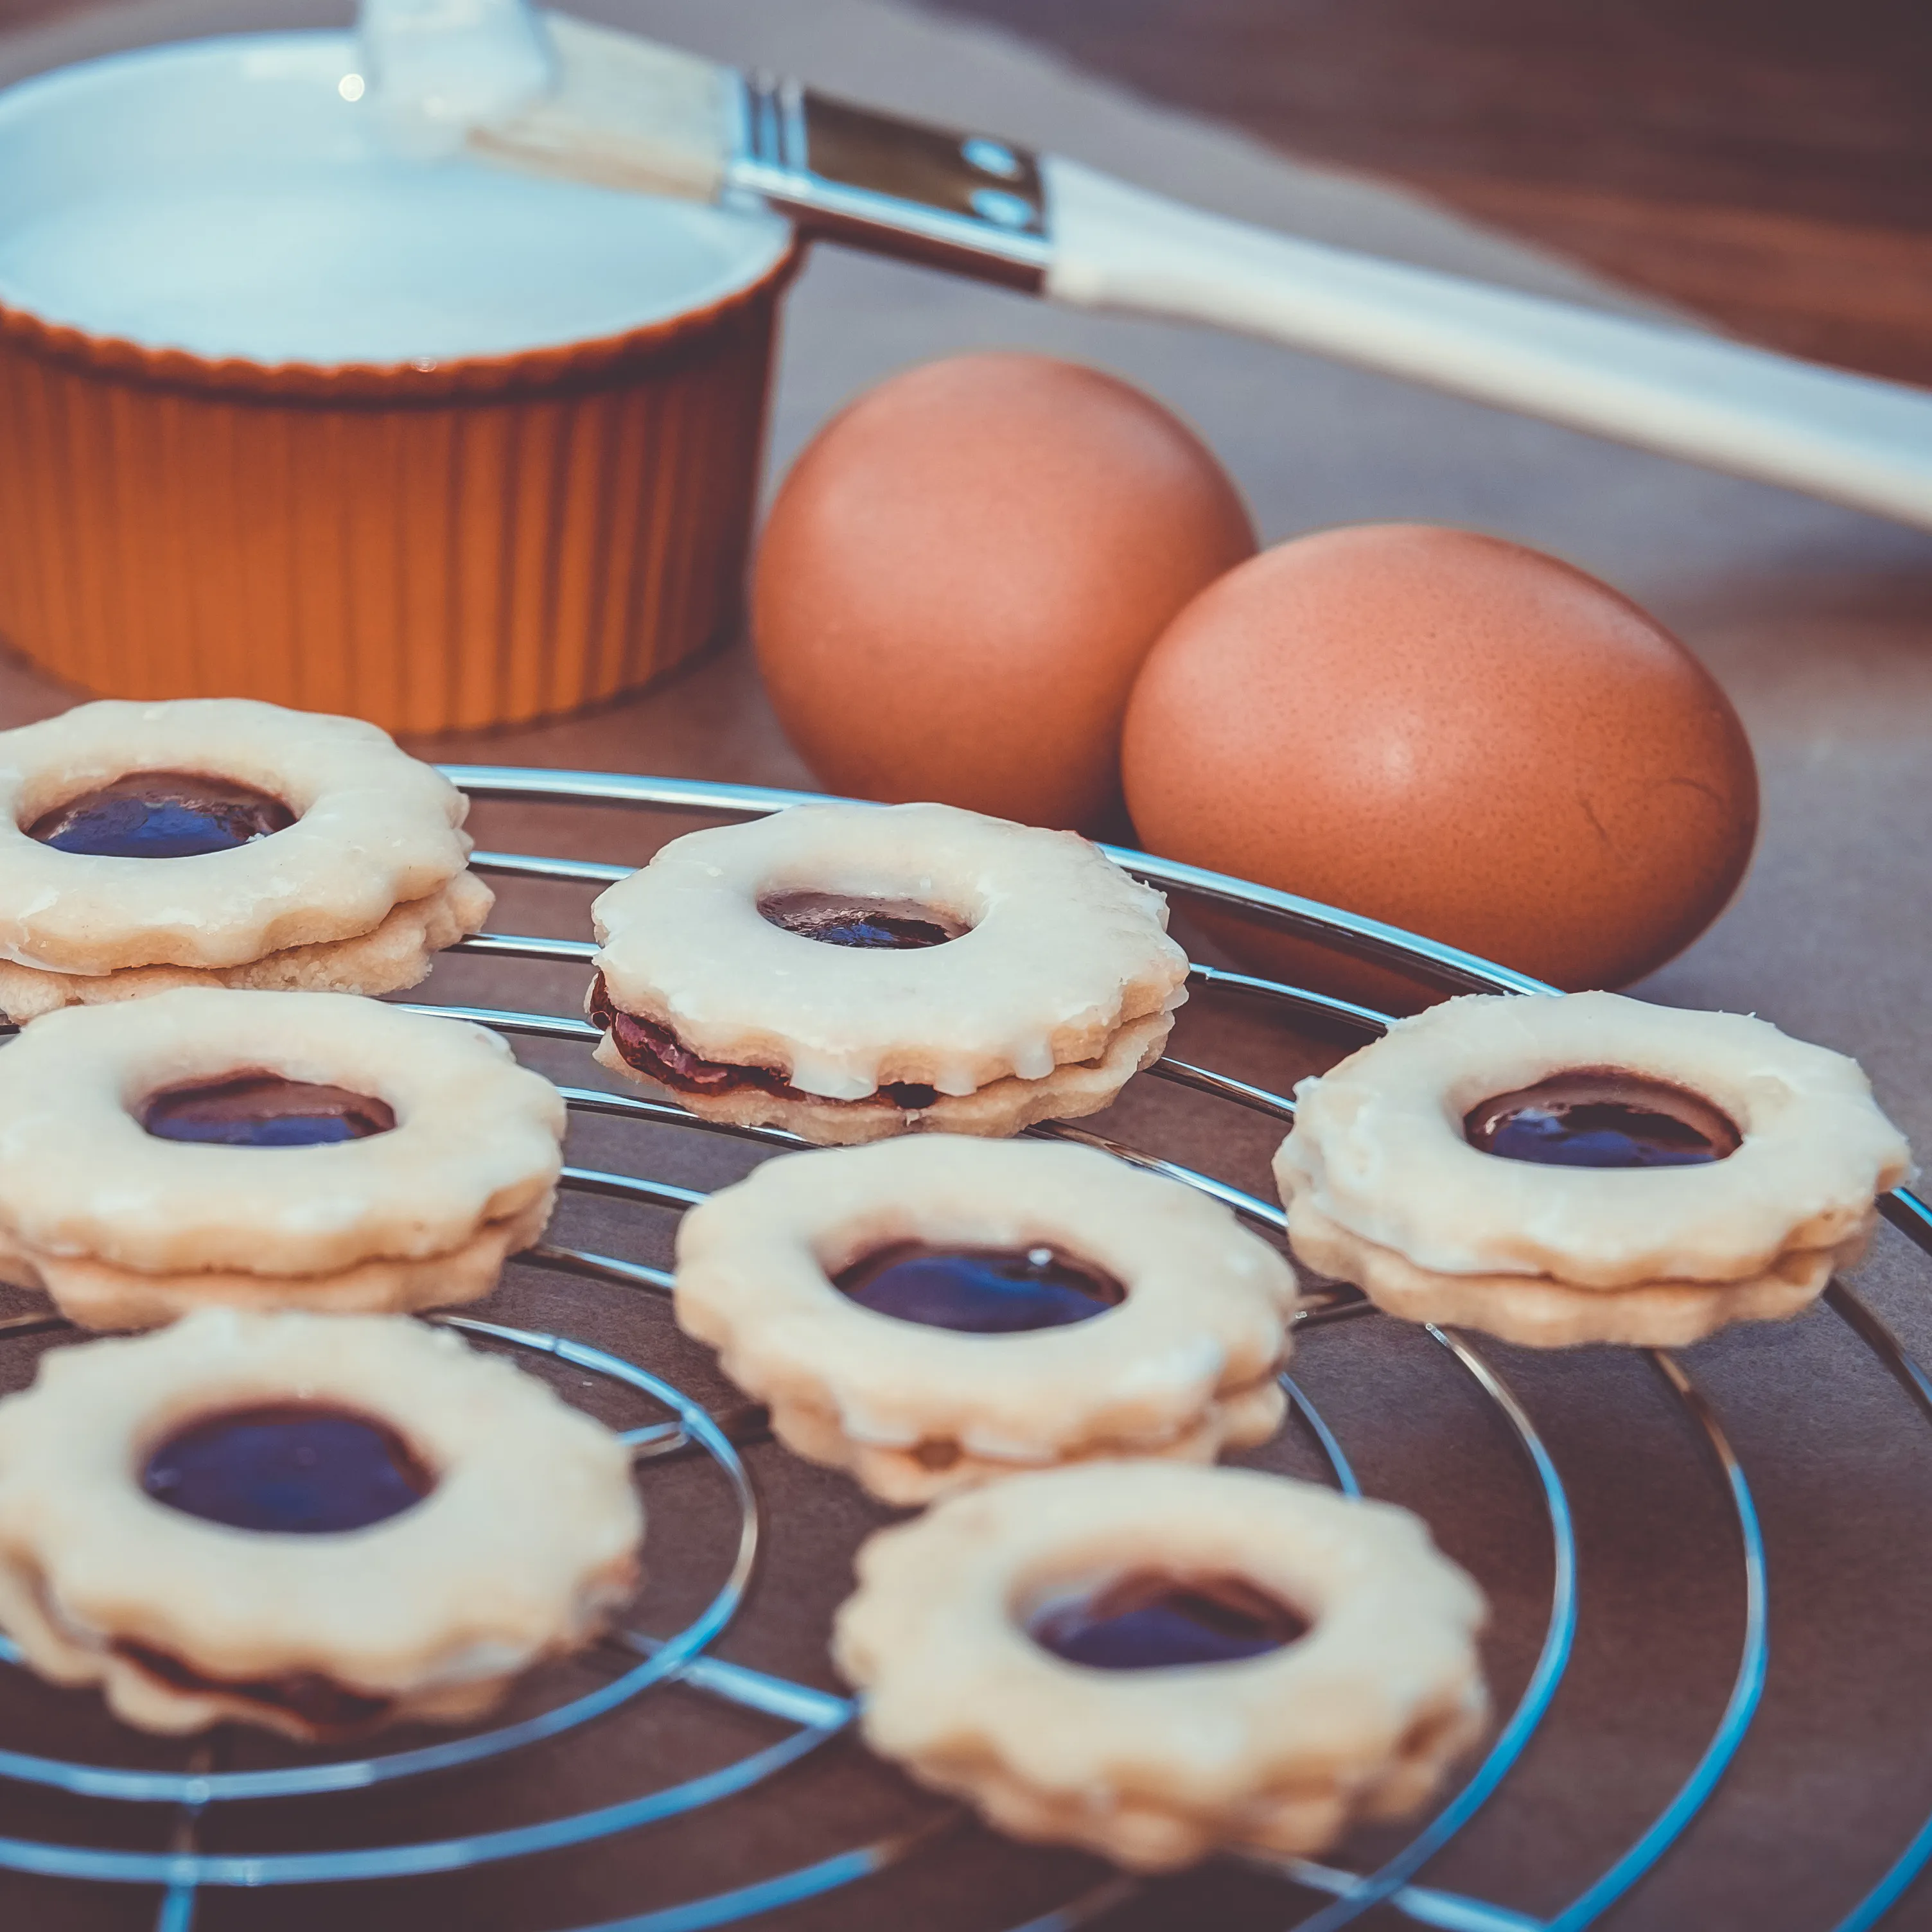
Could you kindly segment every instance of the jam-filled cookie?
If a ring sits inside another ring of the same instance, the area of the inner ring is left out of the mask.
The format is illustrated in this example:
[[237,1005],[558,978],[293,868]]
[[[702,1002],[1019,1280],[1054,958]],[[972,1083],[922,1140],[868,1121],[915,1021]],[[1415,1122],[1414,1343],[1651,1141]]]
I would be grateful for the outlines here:
[[1130,1076],[1157,1058],[1185,993],[1187,960],[1166,932],[1166,903],[1076,835],[1022,826],[946,806],[798,806],[754,823],[693,833],[669,843],[644,869],[605,891],[592,908],[601,950],[588,1010],[606,1036],[596,1052],[601,1064],[661,1083],[690,1112],[735,1124],[778,1126],[822,1144],[861,1143],[916,1129],[1003,1136],[1039,1120],[1082,1116],[1107,1106]]
[[1356,1819],[1396,1816],[1420,1804],[1480,1730],[1487,1709],[1474,1640],[1486,1616],[1482,1594],[1408,1512],[1256,1472],[1126,1462],[1028,1474],[945,1502],[913,1522],[878,1533],[858,1552],[858,1590],[838,1613],[832,1649],[839,1669],[862,1691],[866,1740],[923,1784],[968,1799],[999,1828],[1021,1838],[1078,1845],[1139,1870],[1175,1868],[1222,1847],[1245,1846],[1290,1856],[1318,1852]]
[[1907,1144],[1879,1110],[1857,1064],[1750,1017],[1667,1009],[1601,992],[1555,998],[1471,995],[1430,1008],[1298,1089],[1298,1121],[1274,1162],[1295,1254],[1314,1270],[1359,1284],[1378,1304],[1408,1319],[1469,1325],[1531,1346],[1597,1341],[1667,1347],[1690,1342],[1732,1321],[1786,1318],[1814,1300],[1834,1270],[1858,1259],[1875,1224],[1874,1198],[1909,1173]]
[[1210,1461],[1222,1449],[1265,1441],[1280,1425],[1285,1401],[1277,1382],[1298,1290],[1287,1263],[1215,1201],[1098,1152],[1066,1145],[924,1136],[868,1147],[780,1156],[687,1215],[678,1234],[676,1311],[684,1329],[718,1349],[727,1374],[770,1408],[774,1432],[795,1454],[848,1471],[885,1500],[910,1504],[1030,1467],[1115,1454]]
[[206,1310],[158,1334],[51,1351],[30,1390],[0,1402],[0,1622],[38,1673],[61,1684],[100,1684],[117,1716],[148,1731],[184,1733],[236,1718],[310,1742],[352,1736],[395,1719],[466,1722],[490,1708],[523,1670],[589,1642],[634,1591],[644,1520],[622,1441],[508,1363],[471,1351],[452,1334],[401,1318]]
[[408,756],[374,724],[242,700],[185,700],[160,703],[97,702],[0,735],[0,1011],[16,1022],[69,1004],[112,1001],[193,983],[379,994],[415,985],[425,976],[433,953],[482,927],[494,895],[467,868],[466,799],[430,766]]
[[208,1303],[344,1312],[392,1312],[467,1300],[490,1292],[506,1258],[537,1239],[553,1209],[566,1112],[551,1083],[517,1064],[500,1037],[466,1022],[432,1018],[349,995],[190,988],[116,1005],[72,1008],[35,1019],[0,1054],[0,1280],[46,1291],[68,1318],[93,1328],[151,1326]]

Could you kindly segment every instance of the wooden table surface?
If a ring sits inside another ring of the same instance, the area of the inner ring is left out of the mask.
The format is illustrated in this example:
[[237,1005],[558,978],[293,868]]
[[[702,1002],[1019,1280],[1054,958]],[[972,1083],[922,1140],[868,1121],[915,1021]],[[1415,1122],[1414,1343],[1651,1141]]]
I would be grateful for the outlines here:
[[1738,333],[1791,352],[1922,383],[1932,381],[1932,26],[1919,0],[1628,0],[1596,8],[1540,0],[926,0],[953,14],[1000,22],[1146,94],[1239,125],[1288,152],[1402,181],[1448,204],[1670,298]]

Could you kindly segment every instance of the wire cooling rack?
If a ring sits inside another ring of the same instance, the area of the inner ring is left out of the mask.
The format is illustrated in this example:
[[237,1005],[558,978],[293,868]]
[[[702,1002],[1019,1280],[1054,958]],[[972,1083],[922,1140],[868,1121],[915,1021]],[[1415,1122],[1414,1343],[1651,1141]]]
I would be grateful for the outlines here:
[[[541,1355],[651,1402],[661,1416],[626,1434],[643,1481],[661,1459],[699,1455],[716,1466],[738,1514],[735,1549],[722,1585],[686,1626],[667,1637],[627,1630],[607,1642],[611,1674],[594,1689],[510,1722],[384,1755],[224,1771],[206,1742],[181,1746],[177,1768],[158,1769],[0,1748],[0,1793],[38,1788],[119,1816],[164,1815],[168,1848],[152,1851],[0,1834],[0,1868],[85,1885],[154,1888],[155,1932],[191,1932],[208,1893],[228,1889],[334,1886],[458,1872],[593,1844],[717,1805],[796,1768],[850,1727],[856,1710],[844,1698],[707,1654],[746,1605],[764,1523],[740,1447],[758,1435],[755,1411],[718,1415],[640,1364],[574,1337],[448,1314],[436,1318],[488,1346]],[[1546,1920],[1427,1884],[1422,1873],[1504,1784],[1546,1713],[1569,1666],[1578,1622],[1576,1538],[1562,1478],[1521,1401],[1479,1348],[1458,1334],[1431,1328],[1428,1335],[1501,1418],[1532,1476],[1550,1537],[1552,1581],[1540,1651],[1525,1688],[1467,1780],[1406,1845],[1366,1873],[1307,1860],[1256,1861],[1282,1879],[1282,1921],[1305,1932],[1334,1932],[1379,1906],[1442,1932],[1582,1932],[1639,1884],[1690,1829],[1740,1748],[1758,1710],[1767,1664],[1766,1550],[1747,1474],[1701,1390],[1675,1356],[1654,1352],[1655,1370],[1701,1432],[1734,1520],[1744,1608],[1729,1700],[1690,1773],[1645,1829],[1565,1907]],[[782,1738],[699,1776],[566,1815],[538,1815],[526,1823],[405,1843],[228,1854],[200,1850],[202,1827],[220,1809],[447,1779],[573,1732],[584,1742],[671,1682],[787,1726]],[[1410,934],[1282,893],[1131,850],[1112,855],[1135,874],[1180,898],[1224,907],[1363,958],[1402,967],[1454,989],[1546,994],[1539,982]],[[944,1817],[745,1886],[622,1918],[544,1932],[703,1932],[856,1885],[926,1850],[952,1822]],[[476,800],[597,804],[742,820],[805,801],[811,794],[616,775],[458,766],[448,775]],[[1197,965],[1193,985],[1256,1002],[1273,1013],[1373,1036],[1387,1022],[1364,1006],[1255,976]],[[1048,1124],[1032,1132],[1094,1147],[1208,1192],[1258,1229],[1280,1235],[1281,1210],[1222,1180],[1071,1124]],[[778,1130],[722,1126],[640,1096],[566,1087],[572,1113],[719,1134],[783,1148],[801,1144]],[[1932,1382],[1876,1316],[1840,1282],[1826,1301],[1932,1420]],[[669,1292],[670,1276],[637,1262],[547,1243],[520,1258],[554,1273],[656,1295]],[[1281,1123],[1293,1119],[1292,1102],[1232,1074],[1168,1057],[1150,1072]],[[1116,1876],[1004,1932],[1095,1932],[1139,1893],[1136,1881]],[[1885,1917],[1932,1857],[1930,1818],[1832,1932],[1865,1932]],[[565,1189],[637,1206],[681,1211],[704,1197],[664,1180],[569,1168]],[[597,1036],[580,1017],[433,1004],[416,1010],[471,1018],[509,1036],[588,1046]],[[626,875],[626,867],[507,853],[478,853],[476,869],[495,876],[601,886]],[[484,934],[459,950],[500,958],[582,964],[595,950],[587,941]],[[1294,1414],[1345,1494],[1360,1488],[1337,1435],[1300,1387],[1284,1376]],[[1932,1209],[1903,1189],[1880,1202],[1887,1220],[1932,1255]],[[1376,1312],[1353,1290],[1334,1289],[1304,1311],[1299,1325],[1314,1330]],[[0,1324],[0,1339],[22,1339],[63,1328],[58,1317],[30,1313]],[[0,1664],[19,1667],[18,1652],[0,1637]]]

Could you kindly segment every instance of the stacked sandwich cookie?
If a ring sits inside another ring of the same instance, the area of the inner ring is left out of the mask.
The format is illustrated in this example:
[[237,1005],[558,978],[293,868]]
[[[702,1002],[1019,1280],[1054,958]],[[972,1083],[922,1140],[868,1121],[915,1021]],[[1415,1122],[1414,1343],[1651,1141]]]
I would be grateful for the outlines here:
[[1317,1272],[1358,1284],[1377,1304],[1408,1319],[1468,1324],[1532,1346],[1594,1342],[1681,1346],[1734,1321],[1785,1318],[1814,1301],[1834,1271],[1858,1258],[1876,1223],[1875,1199],[1910,1172],[1907,1144],[1880,1110],[1857,1064],[1750,1017],[1675,1010],[1604,992],[1556,998],[1472,995],[1432,1008],[1298,1088],[1298,1118],[1274,1162],[1295,1254]]
[[1187,958],[1166,932],[1166,902],[1078,835],[1028,828],[940,805],[872,806],[798,806],[752,824],[694,833],[670,842],[642,870],[605,891],[592,910],[601,948],[587,1009],[604,1036],[596,1056],[605,1066],[659,1084],[689,1112],[724,1123],[781,1126],[813,1142],[850,1144],[920,1130],[994,1136],[1099,1111],[1160,1052],[1186,992]]
[[494,895],[467,868],[466,799],[434,768],[404,754],[380,729],[357,719],[307,714],[251,700],[218,699],[144,704],[104,700],[0,735],[0,1011],[16,1022],[66,1005],[118,1000],[190,984],[382,994],[417,984],[436,952],[482,926]]

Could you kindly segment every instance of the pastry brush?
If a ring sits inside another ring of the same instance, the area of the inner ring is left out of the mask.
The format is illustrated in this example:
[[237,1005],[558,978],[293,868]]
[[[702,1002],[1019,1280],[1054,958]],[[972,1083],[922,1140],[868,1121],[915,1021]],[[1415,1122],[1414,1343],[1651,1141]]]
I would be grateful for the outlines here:
[[1730,472],[1775,483],[1913,524],[1932,527],[1932,392],[1792,359],[1695,329],[1623,316],[1286,236],[1198,211],[1081,165],[984,134],[944,130],[842,101],[792,82],[734,70],[628,34],[552,14],[542,17],[552,63],[549,87],[512,111],[469,124],[470,146],[497,160],[616,187],[727,203],[760,202],[790,218],[804,233],[1019,288],[1064,304],[1224,326]]

